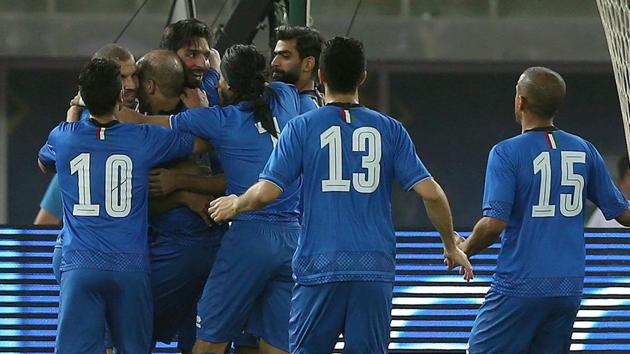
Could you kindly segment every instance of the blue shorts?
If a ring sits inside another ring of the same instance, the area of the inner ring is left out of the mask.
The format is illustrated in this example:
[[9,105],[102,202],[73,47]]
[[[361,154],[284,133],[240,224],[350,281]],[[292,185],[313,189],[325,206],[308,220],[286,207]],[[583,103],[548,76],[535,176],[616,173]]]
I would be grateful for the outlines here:
[[149,353],[151,349],[152,323],[153,318],[149,274],[142,272],[121,272],[90,269],[74,269],[62,272],[61,280],[60,301],[56,352],[65,354],[76,353],[101,353],[105,352],[104,334],[107,320],[113,340],[118,350],[124,353]]
[[393,284],[388,282],[369,282],[353,281],[351,282],[338,282],[307,286],[299,284],[295,285],[291,306],[290,326],[289,330],[290,340],[290,352],[302,354],[331,353],[339,337],[343,332],[344,340],[344,353],[387,353],[390,336],[390,330]]
[[215,260],[218,250],[218,246],[206,245],[202,243],[180,242],[176,237],[159,236],[151,245],[150,249],[151,257],[151,287],[154,305],[154,341],[169,343],[179,334],[178,348],[185,350],[191,350],[194,344],[195,316],[198,302]]
[[197,338],[212,343],[228,342],[238,336],[246,326],[248,319],[255,314],[267,325],[253,334],[260,337],[274,347],[288,351],[288,330],[289,314],[286,310],[290,302],[292,283],[291,259],[296,248],[301,229],[298,223],[273,223],[253,221],[234,221],[222,240],[215,264],[198,305]]
[[474,323],[469,341],[469,353],[565,353],[569,351],[574,321],[580,306],[580,296],[554,297],[518,297],[501,294],[491,289],[487,294]]

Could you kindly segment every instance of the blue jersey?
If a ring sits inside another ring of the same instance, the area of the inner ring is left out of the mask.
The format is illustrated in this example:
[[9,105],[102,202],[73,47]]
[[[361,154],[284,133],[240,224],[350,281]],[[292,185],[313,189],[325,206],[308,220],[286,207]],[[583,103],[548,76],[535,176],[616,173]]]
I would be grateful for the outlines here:
[[141,125],[120,124],[116,121],[106,125],[101,125],[92,120],[82,120],[75,123],[62,122],[49,135],[47,143],[40,150],[39,159],[45,166],[56,169],[62,194],[64,222],[63,271],[81,268],[122,271],[149,271],[147,231],[148,172],[155,165],[170,160],[190,155],[193,147],[192,135],[178,133],[160,127]]
[[[261,123],[256,123],[252,107],[246,101],[235,105],[193,109],[171,116],[171,125],[173,129],[191,133],[209,141],[218,152],[222,162],[227,183],[227,194],[241,195],[258,180],[258,176],[264,167],[277,140],[263,129]],[[262,210],[238,215],[234,220],[291,221],[297,221],[299,214],[298,210],[300,179],[287,186],[282,195],[274,202]],[[272,111],[277,129],[282,130],[290,119],[298,115],[299,107],[299,97],[294,86],[274,81],[270,85],[275,94],[271,95],[268,101]]]
[[317,91],[313,90],[306,90],[300,92],[300,114],[303,114],[312,110],[319,108],[323,105],[323,101],[321,97]]
[[416,184],[430,175],[417,155],[411,139],[401,123],[387,116],[358,105],[329,105],[307,113],[289,122],[260,178],[272,182],[285,191],[302,173],[304,180],[304,201],[303,230],[293,261],[294,275],[298,283],[307,285],[339,281],[393,281],[395,265],[395,237],[391,214],[391,189],[394,178],[405,190],[410,190]]
[[[224,232],[226,229],[226,225],[218,225],[208,226],[200,216],[184,205],[150,217],[149,222],[151,239],[154,240],[158,237],[171,237],[184,243],[202,243],[206,245],[219,245]],[[215,151],[194,156],[195,163],[208,167],[213,175],[223,173],[223,169],[219,159]],[[184,105],[179,105],[173,113],[178,113],[187,109]],[[164,168],[169,168],[171,164],[167,164]]]
[[593,145],[579,137],[551,127],[532,130],[497,144],[490,152],[487,168],[483,204],[483,215],[507,222],[507,227],[501,236],[501,249],[492,288],[503,294],[518,296],[562,296],[581,295],[585,268],[585,246],[583,232],[585,198],[589,199],[597,205],[608,219],[618,216],[627,209],[628,203],[609,176],[604,161]]

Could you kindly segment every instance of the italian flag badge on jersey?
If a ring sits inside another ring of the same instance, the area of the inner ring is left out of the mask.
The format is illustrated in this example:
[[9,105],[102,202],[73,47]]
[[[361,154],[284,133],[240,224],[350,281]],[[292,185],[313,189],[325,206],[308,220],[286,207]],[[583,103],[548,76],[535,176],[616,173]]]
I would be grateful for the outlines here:
[[351,124],[355,119],[350,110],[348,109],[342,109],[341,113],[342,117],[341,116],[342,120],[349,124]]
[[556,138],[553,133],[554,132],[546,132],[545,134],[547,142],[549,146],[549,148],[553,149],[557,149],[558,146]]
[[105,140],[106,136],[106,128],[104,127],[98,127],[96,130],[96,138],[99,140]]

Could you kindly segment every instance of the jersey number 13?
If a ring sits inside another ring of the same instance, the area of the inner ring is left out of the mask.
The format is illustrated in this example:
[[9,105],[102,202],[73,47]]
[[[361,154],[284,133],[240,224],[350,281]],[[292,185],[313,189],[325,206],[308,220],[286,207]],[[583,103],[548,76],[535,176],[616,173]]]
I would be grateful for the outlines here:
[[[362,127],[355,130],[352,135],[352,151],[367,151],[367,155],[362,157],[362,168],[366,169],[368,173],[352,173],[352,185],[357,192],[364,193],[372,193],[378,188],[380,180],[380,164],[382,152],[381,147],[381,136],[379,131],[372,127]],[[351,181],[343,179],[343,160],[341,134],[341,126],[332,126],[320,135],[321,148],[329,146],[329,178],[322,181],[322,192],[349,192]]]

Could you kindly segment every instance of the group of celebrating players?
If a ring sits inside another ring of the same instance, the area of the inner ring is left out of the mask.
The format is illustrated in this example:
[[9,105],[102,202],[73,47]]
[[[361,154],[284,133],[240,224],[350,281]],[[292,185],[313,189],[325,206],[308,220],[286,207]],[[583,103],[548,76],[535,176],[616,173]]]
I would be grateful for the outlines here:
[[[232,45],[221,57],[211,46],[210,28],[198,20],[188,18],[165,27],[160,48],[149,52],[136,62],[127,49],[111,44],[99,49],[79,74],[79,95],[72,100],[66,120],[53,130],[38,155],[42,171],[56,171],[62,195],[64,223],[53,262],[61,288],[56,352],[61,353],[101,353],[111,347],[122,353],[149,353],[157,341],[168,343],[177,338],[181,352],[223,353],[233,345],[239,353],[330,353],[342,333],[345,353],[386,353],[389,342],[395,263],[395,237],[391,215],[391,190],[393,181],[419,195],[444,245],[445,263],[450,269],[459,265],[466,281],[474,277],[468,257],[481,251],[502,235],[502,248],[493,284],[476,320],[469,343],[470,353],[561,352],[569,349],[572,325],[579,307],[584,273],[583,204],[586,196],[598,205],[606,216],[630,226],[628,203],[608,176],[601,155],[586,141],[552,126],[565,95],[565,84],[559,74],[542,67],[527,68],[518,81],[514,110],[524,133],[495,145],[489,156],[482,217],[466,240],[454,232],[447,196],[424,166],[407,131],[397,120],[359,104],[358,88],[367,77],[364,47],[357,39],[338,37],[325,41],[314,28],[284,26],[276,29],[277,41],[271,63],[252,45]],[[323,98],[314,83],[321,83]]]

